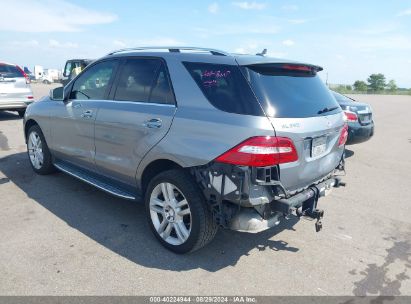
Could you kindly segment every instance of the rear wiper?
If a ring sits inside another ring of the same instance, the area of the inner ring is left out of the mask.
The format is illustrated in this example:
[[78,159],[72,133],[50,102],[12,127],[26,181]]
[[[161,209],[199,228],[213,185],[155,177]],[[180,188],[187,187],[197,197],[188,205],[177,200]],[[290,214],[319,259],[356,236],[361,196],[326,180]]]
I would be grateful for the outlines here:
[[317,114],[322,114],[328,112],[330,112],[339,108],[337,105],[336,107],[334,107],[330,108],[326,107],[321,110],[318,111]]

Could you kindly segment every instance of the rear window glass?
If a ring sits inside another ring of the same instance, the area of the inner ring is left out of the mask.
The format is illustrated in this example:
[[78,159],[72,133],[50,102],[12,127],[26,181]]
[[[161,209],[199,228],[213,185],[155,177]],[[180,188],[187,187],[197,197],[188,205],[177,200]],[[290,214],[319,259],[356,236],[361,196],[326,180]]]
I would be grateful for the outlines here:
[[279,68],[275,65],[266,65],[257,65],[244,67],[243,70],[263,108],[267,110],[267,114],[274,117],[283,118],[296,118],[313,117],[323,115],[335,114],[341,111],[340,107],[328,89],[316,73],[315,71],[305,71],[291,70]]
[[217,64],[201,63],[185,62],[184,64],[187,69],[205,96],[212,105],[218,109],[226,112],[258,116],[264,115],[261,108],[250,87],[240,70],[238,66]]
[[175,104],[174,98],[164,63],[158,59],[139,59],[128,59],[124,65],[120,74],[114,98],[115,100],[145,102],[165,104]]
[[7,78],[24,77],[22,73],[16,66],[4,64],[0,64],[0,77]]

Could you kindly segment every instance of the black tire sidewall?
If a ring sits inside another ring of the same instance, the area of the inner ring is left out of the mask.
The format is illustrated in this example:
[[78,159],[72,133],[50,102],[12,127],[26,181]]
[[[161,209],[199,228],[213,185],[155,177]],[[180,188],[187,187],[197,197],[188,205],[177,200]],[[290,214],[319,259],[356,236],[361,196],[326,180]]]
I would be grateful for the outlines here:
[[[200,237],[201,225],[204,225],[206,208],[205,200],[197,186],[192,180],[191,176],[183,170],[169,170],[171,171],[166,171],[156,176],[148,185],[145,197],[145,204],[148,223],[155,236],[163,246],[176,253],[180,254],[190,252],[196,245]],[[177,187],[182,193],[186,199],[189,205],[191,213],[191,229],[189,237],[186,242],[180,245],[172,245],[163,240],[156,230],[152,222],[150,214],[150,206],[149,206],[151,194],[154,188],[159,184],[164,182],[171,183]]]

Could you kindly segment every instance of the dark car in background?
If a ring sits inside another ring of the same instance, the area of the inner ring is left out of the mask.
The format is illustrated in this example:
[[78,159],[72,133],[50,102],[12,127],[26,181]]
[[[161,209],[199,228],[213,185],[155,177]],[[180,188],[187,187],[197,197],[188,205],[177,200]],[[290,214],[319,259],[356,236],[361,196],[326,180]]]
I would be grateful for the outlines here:
[[334,91],[331,91],[337,101],[343,110],[345,115],[345,118],[348,125],[348,137],[347,144],[351,144],[360,143],[369,140],[373,136],[374,132],[374,124],[371,106],[365,103],[359,102],[349,97]]

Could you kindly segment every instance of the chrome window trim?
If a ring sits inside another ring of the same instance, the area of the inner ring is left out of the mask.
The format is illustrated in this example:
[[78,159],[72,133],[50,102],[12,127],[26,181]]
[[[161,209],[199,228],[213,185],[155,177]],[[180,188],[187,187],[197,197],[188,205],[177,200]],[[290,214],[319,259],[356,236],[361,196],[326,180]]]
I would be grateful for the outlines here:
[[171,107],[175,108],[178,107],[174,104],[167,104],[159,103],[149,102],[131,101],[127,101],[115,100],[109,99],[111,100],[101,100],[104,102],[120,103],[133,104],[150,105],[164,107]]

